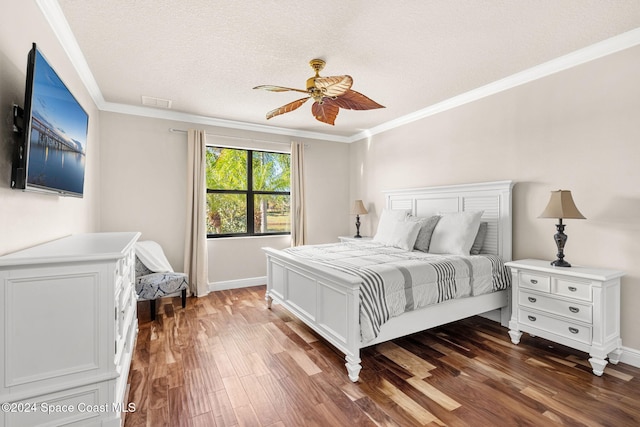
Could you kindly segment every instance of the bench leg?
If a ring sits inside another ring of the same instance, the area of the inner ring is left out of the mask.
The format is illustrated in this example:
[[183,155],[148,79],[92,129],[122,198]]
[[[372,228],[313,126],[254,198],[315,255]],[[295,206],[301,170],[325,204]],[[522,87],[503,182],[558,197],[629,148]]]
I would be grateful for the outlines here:
[[182,298],[182,308],[185,308],[186,306],[186,301],[187,293],[186,289],[183,289],[181,294]]
[[156,317],[156,307],[155,300],[150,300],[150,304],[151,320],[154,321]]

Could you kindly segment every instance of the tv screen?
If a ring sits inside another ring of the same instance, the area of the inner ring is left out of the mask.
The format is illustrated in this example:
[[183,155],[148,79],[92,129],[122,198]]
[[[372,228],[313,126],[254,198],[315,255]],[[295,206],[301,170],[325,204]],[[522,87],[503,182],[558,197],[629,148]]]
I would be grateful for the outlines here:
[[88,115],[63,82],[34,43],[28,57],[27,76],[24,113],[23,112],[24,136],[17,159],[19,165],[14,165],[16,177],[12,177],[12,186],[28,190],[35,190],[79,197],[83,197],[88,125]]

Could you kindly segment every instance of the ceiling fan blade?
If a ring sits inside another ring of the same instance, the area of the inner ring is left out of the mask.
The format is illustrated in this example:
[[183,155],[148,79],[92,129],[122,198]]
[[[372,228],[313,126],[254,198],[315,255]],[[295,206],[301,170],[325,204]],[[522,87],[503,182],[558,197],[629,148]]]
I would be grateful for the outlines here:
[[290,112],[298,108],[306,102],[310,97],[306,97],[292,102],[280,107],[270,111],[266,115],[266,120],[279,115]]
[[314,81],[315,85],[323,94],[323,96],[332,97],[339,96],[343,94],[349,90],[353,84],[353,80],[351,76],[347,75],[342,76],[316,77]]
[[362,94],[356,91],[348,90],[343,94],[332,100],[338,107],[347,109],[356,110],[365,110],[381,108],[386,108]]
[[309,93],[305,90],[272,85],[261,85],[253,88],[254,89],[259,89],[277,92],[293,91],[298,92],[305,93]]
[[330,99],[325,99],[321,102],[314,102],[312,106],[312,113],[317,120],[334,126],[334,123],[339,111],[339,107]]

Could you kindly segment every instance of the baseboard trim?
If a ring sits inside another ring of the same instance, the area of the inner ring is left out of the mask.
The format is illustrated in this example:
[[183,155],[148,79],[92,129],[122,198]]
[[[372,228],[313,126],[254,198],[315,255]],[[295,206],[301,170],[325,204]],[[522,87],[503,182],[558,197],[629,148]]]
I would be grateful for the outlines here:
[[639,368],[640,368],[640,350],[630,348],[622,346],[623,351],[620,360],[620,362]]
[[225,281],[213,282],[208,284],[208,288],[209,292],[225,290],[232,289],[236,289],[255,286],[265,285],[267,280],[266,276],[261,276],[263,277],[258,277],[242,279]]

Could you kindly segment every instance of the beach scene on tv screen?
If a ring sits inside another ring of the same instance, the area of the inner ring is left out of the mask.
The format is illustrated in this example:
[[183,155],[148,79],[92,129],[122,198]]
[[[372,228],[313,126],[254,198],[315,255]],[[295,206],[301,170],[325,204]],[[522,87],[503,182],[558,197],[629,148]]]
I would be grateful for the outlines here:
[[88,116],[55,72],[37,50],[31,106],[32,113],[27,183],[34,186],[54,189],[77,194],[83,194],[87,136]]

